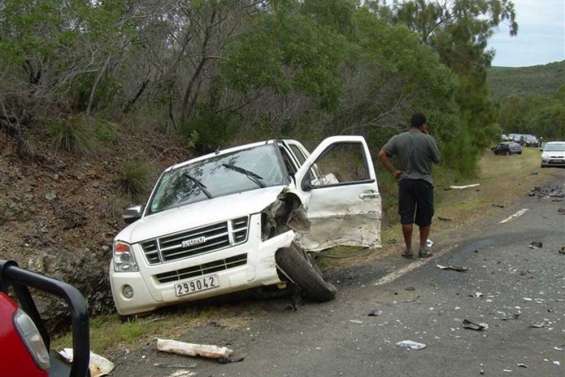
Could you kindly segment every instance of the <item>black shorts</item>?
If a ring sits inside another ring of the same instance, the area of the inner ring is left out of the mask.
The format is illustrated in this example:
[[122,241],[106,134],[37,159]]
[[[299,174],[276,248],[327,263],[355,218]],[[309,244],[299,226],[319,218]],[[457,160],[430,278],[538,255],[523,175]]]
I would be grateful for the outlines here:
[[432,219],[434,212],[434,202],[433,185],[424,180],[402,179],[399,183],[399,212],[401,220],[401,224],[411,224],[415,223],[419,226],[427,226],[431,225]]

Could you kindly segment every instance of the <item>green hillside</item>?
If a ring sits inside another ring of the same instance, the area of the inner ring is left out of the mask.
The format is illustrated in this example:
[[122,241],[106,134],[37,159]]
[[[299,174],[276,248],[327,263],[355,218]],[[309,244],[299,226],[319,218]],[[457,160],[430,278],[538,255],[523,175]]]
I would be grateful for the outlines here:
[[488,76],[489,84],[493,98],[503,98],[512,95],[546,95],[555,93],[562,85],[565,85],[565,61],[536,66],[519,68],[501,67],[493,67],[489,69]]

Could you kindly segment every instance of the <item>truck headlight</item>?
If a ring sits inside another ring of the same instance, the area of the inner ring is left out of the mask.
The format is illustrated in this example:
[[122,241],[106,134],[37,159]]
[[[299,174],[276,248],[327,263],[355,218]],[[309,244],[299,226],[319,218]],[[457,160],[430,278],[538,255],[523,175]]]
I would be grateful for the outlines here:
[[113,252],[114,272],[135,272],[139,271],[139,269],[130,245],[124,242],[120,241],[115,241],[113,247]]
[[49,354],[42,337],[32,319],[24,312],[19,308],[14,315],[13,321],[16,328],[25,345],[38,367],[44,370],[49,370],[50,366]]

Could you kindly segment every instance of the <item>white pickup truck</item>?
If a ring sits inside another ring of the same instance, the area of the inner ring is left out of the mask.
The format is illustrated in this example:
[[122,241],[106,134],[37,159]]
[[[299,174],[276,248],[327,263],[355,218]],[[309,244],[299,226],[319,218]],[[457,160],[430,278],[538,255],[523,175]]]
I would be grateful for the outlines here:
[[185,301],[197,300],[262,286],[280,286],[293,283],[309,298],[320,301],[332,299],[335,295],[335,288],[325,281],[309,253],[340,245],[371,247],[380,247],[381,200],[370,152],[362,136],[336,136],[326,139],[310,154],[301,143],[293,140],[272,140],[230,148],[171,166],[161,174],[145,206],[130,207],[124,216],[129,225],[115,237],[109,272],[114,301],[119,315],[130,315]]

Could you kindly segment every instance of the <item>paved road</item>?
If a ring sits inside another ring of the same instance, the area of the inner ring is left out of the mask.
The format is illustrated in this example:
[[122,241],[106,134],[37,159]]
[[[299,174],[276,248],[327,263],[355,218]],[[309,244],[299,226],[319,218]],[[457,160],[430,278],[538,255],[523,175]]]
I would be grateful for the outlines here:
[[[243,362],[223,365],[199,360],[193,371],[199,376],[411,376],[479,376],[482,368],[485,376],[565,376],[565,255],[558,254],[558,249],[565,245],[565,215],[558,214],[557,209],[565,206],[565,202],[555,202],[551,199],[526,198],[498,218],[489,219],[472,231],[439,245],[444,252],[427,263],[412,270],[397,256],[379,266],[366,266],[348,273],[354,278],[342,279],[338,299],[328,304],[305,304],[296,312],[284,310],[285,301],[262,303],[262,312],[245,328],[232,329],[215,326],[205,326],[192,331],[183,338],[195,342],[226,344],[247,356]],[[174,364],[188,364],[187,359],[154,352],[152,344],[120,361],[114,376],[170,376],[176,369],[155,367],[153,363]],[[428,345],[419,351],[405,351],[394,345],[401,340],[412,340]],[[385,284],[375,285],[390,269],[402,267],[408,272]],[[463,319],[488,323],[488,329],[478,332],[461,328]],[[435,264],[463,265],[470,269],[466,272],[442,271]],[[521,209],[529,209],[524,214],[503,224],[498,222]],[[542,241],[542,249],[529,249],[530,241]],[[368,312],[375,309],[383,311],[379,317],[367,317]],[[565,190],[565,170],[559,183]],[[543,328],[529,327],[538,322]]]

